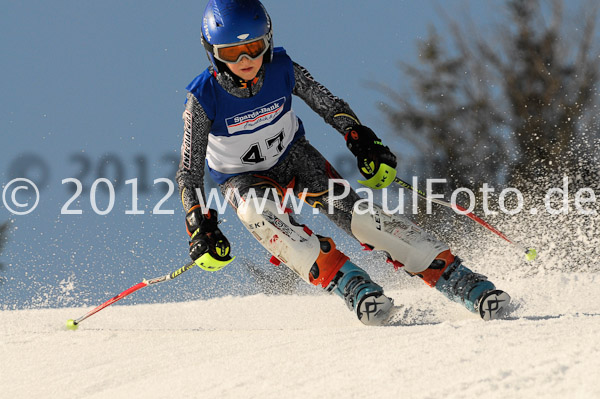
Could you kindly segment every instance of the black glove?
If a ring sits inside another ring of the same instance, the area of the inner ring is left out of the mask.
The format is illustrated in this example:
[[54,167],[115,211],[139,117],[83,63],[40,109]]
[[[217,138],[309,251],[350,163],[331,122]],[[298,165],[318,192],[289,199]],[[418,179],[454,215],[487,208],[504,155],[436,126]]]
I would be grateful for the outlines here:
[[377,189],[387,187],[393,182],[396,175],[395,169],[397,165],[396,156],[390,151],[389,147],[383,145],[381,141],[371,129],[362,125],[356,125],[349,128],[345,136],[347,146],[350,150],[357,158],[358,167],[360,172],[367,180],[358,182],[369,187]]
[[[207,214],[202,214],[200,206],[195,206],[186,215],[186,228],[190,236],[189,247],[189,252],[191,259],[195,261],[198,265],[206,270],[214,271],[220,269],[233,260],[230,254],[230,244],[228,240],[218,228],[218,214],[216,210],[210,209]],[[207,253],[211,256],[207,261],[200,264],[198,260]]]

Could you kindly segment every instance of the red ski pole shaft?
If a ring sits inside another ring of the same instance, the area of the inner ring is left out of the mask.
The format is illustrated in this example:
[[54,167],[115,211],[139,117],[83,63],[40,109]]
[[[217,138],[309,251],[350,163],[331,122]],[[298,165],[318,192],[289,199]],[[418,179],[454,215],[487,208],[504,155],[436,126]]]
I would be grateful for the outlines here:
[[174,279],[186,271],[187,271],[195,266],[195,262],[191,262],[169,274],[148,280],[145,279],[141,282],[129,288],[98,306],[79,318],[72,321],[75,326],[84,320],[116,302],[135,292],[140,289],[150,285],[155,284]]

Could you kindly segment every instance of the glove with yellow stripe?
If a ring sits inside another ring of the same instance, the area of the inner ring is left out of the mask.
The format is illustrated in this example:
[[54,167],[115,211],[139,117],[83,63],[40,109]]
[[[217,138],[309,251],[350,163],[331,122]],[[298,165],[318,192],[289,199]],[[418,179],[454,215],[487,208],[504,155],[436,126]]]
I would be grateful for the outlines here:
[[206,214],[202,214],[200,205],[195,205],[186,215],[186,225],[187,231],[190,236],[189,247],[190,258],[201,268],[208,271],[216,271],[221,269],[231,262],[235,257],[230,257],[230,245],[228,240],[218,228],[218,212],[210,208]]
[[396,176],[396,172],[395,168],[397,164],[395,155],[390,151],[389,147],[383,145],[380,140],[371,129],[363,125],[355,125],[348,129],[345,136],[347,146],[350,150],[357,158],[358,167],[360,172],[367,180],[359,181],[361,184],[374,189],[380,189],[389,186],[394,180]]

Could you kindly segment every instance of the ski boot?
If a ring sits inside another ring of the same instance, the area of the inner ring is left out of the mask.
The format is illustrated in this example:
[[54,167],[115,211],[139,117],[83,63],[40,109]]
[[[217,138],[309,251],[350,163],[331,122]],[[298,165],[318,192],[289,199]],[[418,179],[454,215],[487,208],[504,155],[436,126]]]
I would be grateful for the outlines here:
[[359,320],[366,325],[383,325],[390,315],[393,305],[393,300],[383,294],[383,288],[372,281],[369,275],[363,270],[349,261],[346,261],[340,270],[339,270],[327,290],[332,291],[345,300],[349,309],[355,312]]
[[472,271],[463,265],[459,258],[452,256],[448,250],[444,259],[437,258],[429,269],[442,271],[435,283],[435,288],[451,300],[462,304],[471,312],[478,313],[483,320],[491,320],[501,318],[506,312],[510,303],[510,296],[501,290],[497,290],[493,283],[487,280],[487,277]]

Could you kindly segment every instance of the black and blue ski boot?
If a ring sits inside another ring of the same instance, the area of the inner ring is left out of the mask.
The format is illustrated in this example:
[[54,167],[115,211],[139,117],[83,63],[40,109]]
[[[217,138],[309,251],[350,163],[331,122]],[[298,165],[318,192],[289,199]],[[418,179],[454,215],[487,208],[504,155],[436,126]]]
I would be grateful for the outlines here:
[[382,325],[389,318],[393,305],[393,300],[384,295],[382,287],[371,281],[370,276],[362,269],[355,265],[350,261],[346,261],[333,280],[328,289],[344,299],[349,309],[355,312],[359,320],[366,325]]
[[506,314],[511,299],[509,295],[503,291],[497,290],[493,283],[487,280],[486,276],[474,272],[464,266],[458,257],[454,257],[454,259],[443,271],[439,279],[436,283],[435,288],[454,302],[461,303],[469,310],[480,315],[483,320],[491,320],[501,318]]

